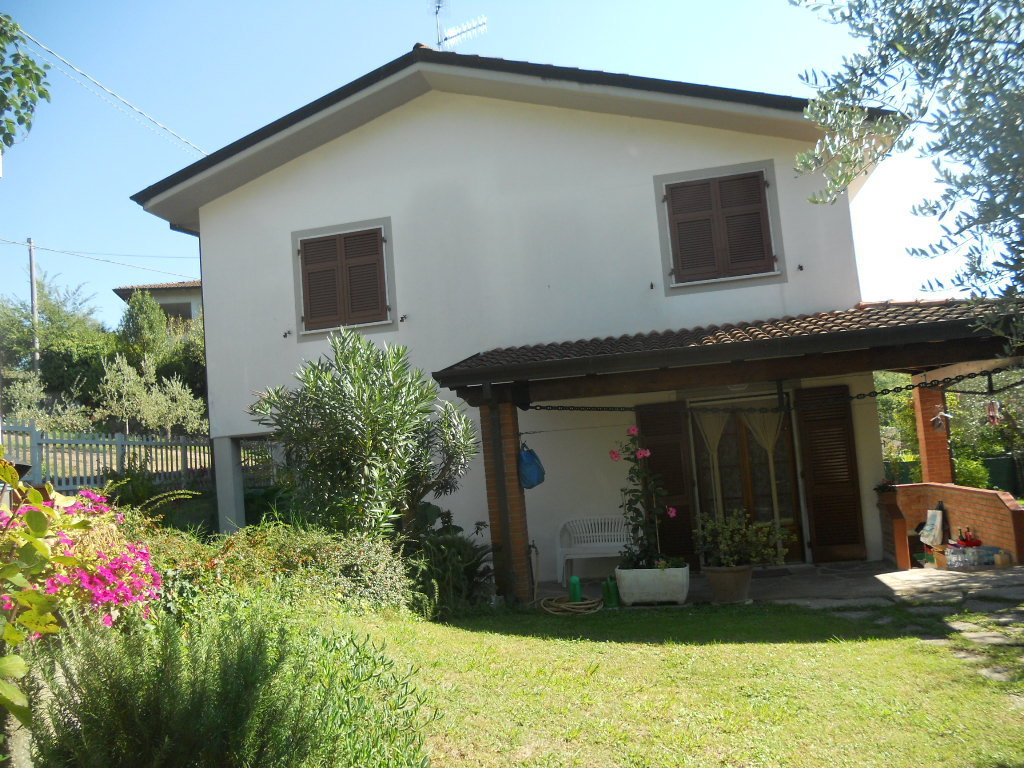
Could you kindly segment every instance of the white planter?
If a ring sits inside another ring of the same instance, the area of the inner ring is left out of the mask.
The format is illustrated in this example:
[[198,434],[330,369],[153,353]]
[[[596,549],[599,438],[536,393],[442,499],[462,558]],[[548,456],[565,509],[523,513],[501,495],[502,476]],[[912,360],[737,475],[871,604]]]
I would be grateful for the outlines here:
[[632,605],[638,603],[672,603],[683,604],[687,597],[689,586],[689,566],[685,565],[681,567],[658,569],[625,569],[615,568],[615,574],[620,600],[625,605]]

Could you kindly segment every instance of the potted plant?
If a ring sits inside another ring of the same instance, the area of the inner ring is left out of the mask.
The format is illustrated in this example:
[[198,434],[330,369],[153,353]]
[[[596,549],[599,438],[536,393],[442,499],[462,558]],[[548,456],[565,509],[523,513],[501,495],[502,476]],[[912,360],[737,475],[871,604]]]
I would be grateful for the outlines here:
[[715,603],[745,602],[748,598],[753,566],[757,564],[783,564],[786,549],[795,537],[774,523],[752,521],[744,509],[735,509],[716,517],[709,516],[694,532],[697,549],[704,559],[702,572],[706,573]]
[[689,589],[689,566],[685,561],[666,558],[661,554],[658,533],[658,519],[663,515],[674,518],[678,512],[664,503],[665,493],[656,474],[651,471],[648,460],[652,452],[643,445],[638,426],[631,426],[627,431],[627,439],[609,453],[611,460],[628,462],[627,484],[622,488],[622,502],[620,506],[626,520],[629,539],[620,556],[620,564],[615,571],[619,596],[623,604],[667,602],[684,603]]

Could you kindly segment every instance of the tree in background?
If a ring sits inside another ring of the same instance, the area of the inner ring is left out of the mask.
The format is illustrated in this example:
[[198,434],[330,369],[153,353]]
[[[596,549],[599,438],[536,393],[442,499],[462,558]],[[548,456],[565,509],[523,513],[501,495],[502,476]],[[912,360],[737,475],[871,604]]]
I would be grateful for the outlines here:
[[311,520],[343,530],[361,530],[379,534],[390,529],[395,518],[406,514],[430,492],[437,496],[454,491],[477,447],[473,427],[458,407],[439,403],[437,386],[420,371],[411,367],[405,347],[378,347],[354,331],[344,330],[330,337],[331,355],[305,364],[296,375],[297,388],[275,387],[264,392],[250,408],[257,422],[272,429],[273,439],[284,444],[293,479],[296,507]]
[[125,357],[129,364],[141,370],[142,360],[147,359],[157,367],[161,366],[170,355],[173,347],[173,340],[168,327],[168,318],[159,304],[148,291],[137,291],[131,296],[116,333],[118,352]]
[[37,104],[42,100],[49,101],[50,97],[45,76],[47,67],[37,63],[22,50],[28,44],[19,27],[10,16],[0,13],[0,142],[7,147],[12,146],[19,137],[29,133]]
[[824,172],[826,187],[816,201],[832,201],[856,179],[888,155],[914,146],[933,158],[944,189],[938,199],[921,202],[915,212],[940,217],[947,234],[919,254],[961,253],[965,262],[955,284],[977,296],[999,297],[1009,319],[990,318],[989,324],[1016,340],[1024,330],[1016,302],[1024,288],[1024,81],[1024,5],[1015,0],[791,0],[797,4],[824,9],[827,19],[847,26],[854,37],[867,41],[865,50],[846,59],[834,74],[812,73],[804,78],[819,90],[806,115],[826,131],[813,150],[798,156],[798,170]]
[[49,396],[40,376],[32,373],[24,373],[9,380],[4,388],[4,418],[11,423],[22,424],[34,423],[37,429],[44,431],[84,432],[89,430],[92,423],[90,409],[80,402],[75,389],[60,393],[55,397]]
[[196,396],[205,399],[207,395],[205,338],[203,317],[201,313],[197,318],[185,320],[171,317],[168,322],[168,331],[172,340],[171,351],[157,370],[158,376],[168,379],[179,377]]
[[162,378],[157,376],[154,364],[147,358],[143,358],[140,371],[130,364],[123,354],[116,354],[113,359],[105,364],[104,375],[98,391],[99,407],[94,415],[96,419],[111,418],[124,425],[124,432],[128,435],[133,421],[150,432],[161,431],[169,438],[176,427],[192,434],[208,432],[208,425],[204,417],[205,405],[178,377]]

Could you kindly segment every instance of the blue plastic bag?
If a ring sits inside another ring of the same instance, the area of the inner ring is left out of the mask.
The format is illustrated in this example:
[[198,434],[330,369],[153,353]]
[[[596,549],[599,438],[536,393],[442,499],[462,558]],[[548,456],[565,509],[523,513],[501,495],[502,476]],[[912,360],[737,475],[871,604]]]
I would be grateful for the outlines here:
[[519,460],[518,465],[520,485],[525,489],[533,488],[543,482],[545,477],[545,470],[537,454],[524,443],[522,443],[519,453]]

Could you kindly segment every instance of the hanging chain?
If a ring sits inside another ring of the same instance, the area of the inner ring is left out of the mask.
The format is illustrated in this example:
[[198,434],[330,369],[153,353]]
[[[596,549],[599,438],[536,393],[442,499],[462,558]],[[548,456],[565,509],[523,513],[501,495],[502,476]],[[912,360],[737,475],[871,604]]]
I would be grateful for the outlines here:
[[[946,391],[958,392],[949,389],[950,385],[984,376],[1015,370],[1017,366],[1007,366],[982,372],[974,372],[879,390],[838,397],[828,400],[817,401],[806,406],[817,408],[831,404],[836,404],[910,391],[917,389],[942,389]],[[800,407],[789,403],[787,398],[786,407],[743,407],[693,406],[688,409],[694,412],[723,413],[766,413],[785,412],[796,410]],[[635,407],[547,405],[536,405],[532,404],[526,407],[530,410],[560,411],[630,412],[635,411]],[[1000,391],[1024,384],[1023,379],[998,391]],[[963,394],[984,395],[988,392],[959,392]]]

